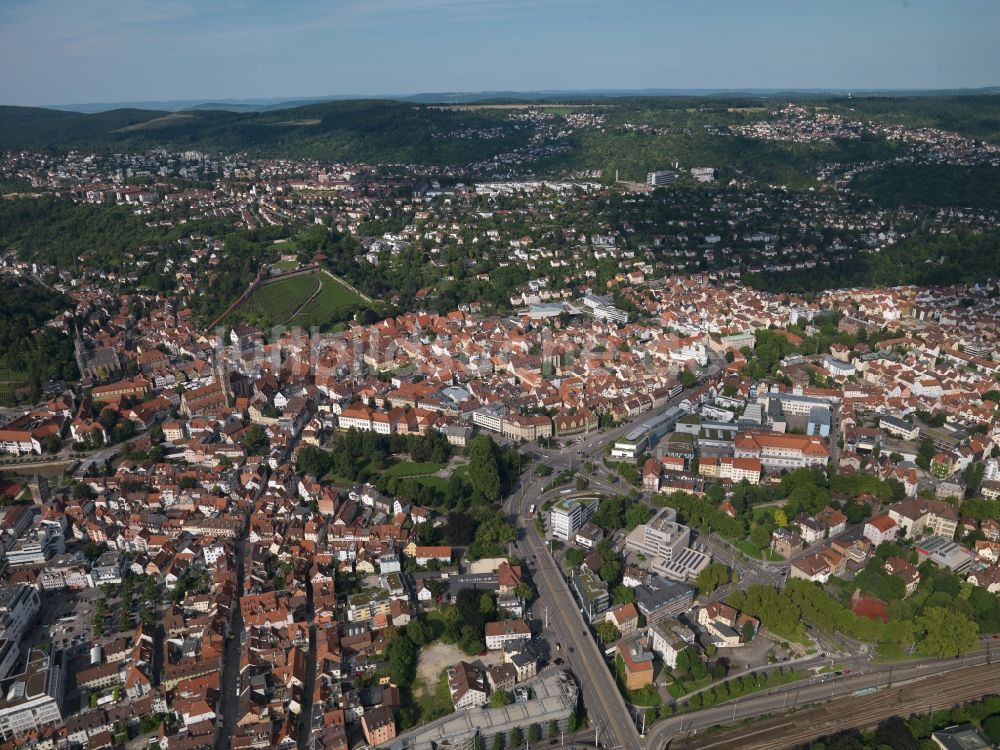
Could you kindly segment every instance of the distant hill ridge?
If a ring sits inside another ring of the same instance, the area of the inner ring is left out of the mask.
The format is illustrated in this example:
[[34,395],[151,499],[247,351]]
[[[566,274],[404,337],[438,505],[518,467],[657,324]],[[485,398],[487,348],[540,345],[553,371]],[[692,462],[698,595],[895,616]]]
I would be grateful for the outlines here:
[[[517,103],[593,104],[607,119],[609,128],[580,130],[561,140],[559,154],[534,164],[541,172],[558,173],[565,170],[600,169],[610,175],[620,168],[629,179],[641,179],[651,167],[676,162],[745,168],[772,183],[785,184],[785,176],[770,167],[795,162],[814,175],[814,163],[889,157],[885,143],[835,144],[807,148],[793,144],[754,142],[707,133],[705,126],[746,122],[766,115],[760,108],[774,108],[790,100],[821,105],[832,111],[920,126],[929,125],[1000,143],[1000,89],[993,88],[951,96],[941,91],[926,95],[859,94],[849,99],[843,94],[799,92],[758,93],[748,92],[626,95],[622,92],[499,92],[419,94],[402,99],[349,99],[297,102],[173,102],[185,105],[159,108],[127,107],[88,113],[41,107],[0,106],[0,149],[66,149],[141,151],[160,146],[174,151],[243,152],[256,156],[390,164],[463,165],[484,162],[528,146],[534,131],[501,108],[450,108],[436,104]],[[614,126],[627,123],[666,128],[668,134],[637,133]]]
[[724,89],[684,89],[680,88],[561,90],[522,91],[506,90],[471,92],[423,92],[412,94],[333,95],[325,96],[282,98],[159,100],[127,102],[83,103],[46,105],[42,108],[84,113],[95,113],[118,109],[148,109],[164,111],[195,110],[220,110],[238,112],[263,111],[296,107],[315,103],[358,100],[381,100],[426,103],[472,103],[492,100],[535,101],[546,99],[635,97],[686,96],[725,97],[758,96],[770,98],[782,98],[790,96],[841,95],[928,96],[983,95],[1000,94],[1000,86],[963,89],[875,89],[819,88],[790,89],[784,88]]

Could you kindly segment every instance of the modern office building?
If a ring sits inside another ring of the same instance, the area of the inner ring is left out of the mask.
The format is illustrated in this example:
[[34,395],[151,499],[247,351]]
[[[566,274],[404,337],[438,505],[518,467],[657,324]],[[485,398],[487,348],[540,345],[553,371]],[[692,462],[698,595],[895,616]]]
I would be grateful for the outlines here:
[[572,540],[577,532],[592,516],[596,510],[598,503],[597,498],[563,498],[556,502],[549,511],[549,519],[551,531],[553,538],[566,542]]
[[653,576],[644,584],[635,588],[637,607],[650,626],[663,619],[673,617],[690,609],[694,600],[694,589],[690,586],[666,579],[660,576]]
[[675,170],[660,170],[647,173],[646,181],[648,185],[655,187],[673,184],[678,179],[678,172]]

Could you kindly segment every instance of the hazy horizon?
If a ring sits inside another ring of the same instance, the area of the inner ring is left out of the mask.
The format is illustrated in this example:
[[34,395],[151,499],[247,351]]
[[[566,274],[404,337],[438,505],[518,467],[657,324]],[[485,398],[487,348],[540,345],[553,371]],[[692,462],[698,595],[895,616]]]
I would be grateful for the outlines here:
[[274,100],[408,96],[428,92],[675,90],[774,90],[879,91],[975,89],[997,85],[1000,51],[993,38],[1000,23],[1000,5],[990,0],[960,0],[947,4],[926,0],[874,3],[857,0],[764,0],[751,4],[734,0],[550,0],[541,3],[524,0],[293,0],[280,4],[251,0],[221,0],[210,5],[187,0],[92,0],[84,5],[64,0],[11,0],[0,5],[0,65],[13,73],[0,81],[0,103],[39,106],[130,102]]

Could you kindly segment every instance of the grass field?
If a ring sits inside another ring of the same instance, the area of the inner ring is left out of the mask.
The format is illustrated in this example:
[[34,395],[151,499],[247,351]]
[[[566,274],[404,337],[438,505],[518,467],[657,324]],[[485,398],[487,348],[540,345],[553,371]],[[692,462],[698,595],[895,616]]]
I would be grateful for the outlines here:
[[321,290],[317,296],[288,323],[292,325],[307,326],[314,325],[321,325],[342,320],[353,308],[368,305],[366,301],[354,291],[338,280],[324,273],[319,273],[314,277],[321,283]]
[[432,476],[421,476],[412,478],[420,484],[424,485],[443,492],[447,490],[448,484],[448,480],[440,477]]
[[351,316],[357,307],[367,305],[366,301],[340,281],[325,273],[312,273],[307,275],[281,279],[265,284],[256,290],[237,311],[235,315],[266,328],[275,325],[310,326],[319,326],[341,321]]
[[760,550],[755,547],[747,540],[742,540],[735,542],[735,546],[741,550],[746,556],[756,559],[761,559],[762,555]]
[[306,300],[320,288],[320,280],[314,274],[284,279],[262,286],[253,293],[246,304],[246,308],[254,313],[269,324],[276,325],[285,323]]
[[386,468],[382,473],[388,477],[406,477],[418,475],[426,475],[433,474],[445,468],[447,464],[430,462],[424,463],[416,463],[408,461],[397,461]]

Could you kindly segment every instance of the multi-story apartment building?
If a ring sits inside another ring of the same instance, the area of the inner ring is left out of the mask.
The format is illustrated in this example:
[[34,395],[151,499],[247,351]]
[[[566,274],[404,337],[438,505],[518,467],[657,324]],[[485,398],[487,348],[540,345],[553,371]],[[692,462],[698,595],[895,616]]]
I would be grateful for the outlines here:
[[448,684],[455,710],[486,705],[488,698],[488,690],[486,681],[483,671],[478,666],[461,661],[454,667],[448,669]]
[[348,620],[352,622],[363,622],[371,620],[380,615],[390,615],[392,597],[389,591],[383,589],[378,591],[366,592],[352,595],[348,599]]
[[677,655],[688,646],[695,642],[695,634],[690,628],[674,618],[660,620],[653,624],[649,629],[651,636],[650,646],[652,650],[660,655],[664,663],[671,669],[677,667]]
[[34,622],[40,610],[40,599],[38,591],[34,586],[19,584],[0,587],[0,678],[4,678],[13,670],[20,658],[20,641]]
[[911,537],[919,535],[926,529],[930,529],[930,533],[949,539],[953,538],[958,522],[958,510],[948,502],[916,498],[894,504],[888,508],[888,515],[904,532],[905,536]]
[[573,569],[570,579],[572,585],[581,603],[585,616],[591,622],[595,623],[604,619],[604,613],[608,610],[610,599],[607,584],[587,568],[581,567]]

